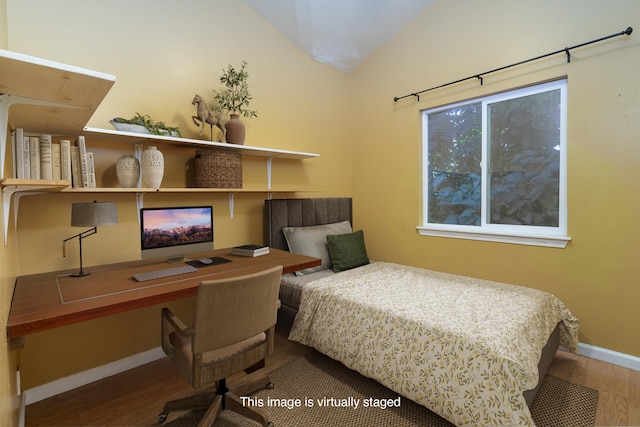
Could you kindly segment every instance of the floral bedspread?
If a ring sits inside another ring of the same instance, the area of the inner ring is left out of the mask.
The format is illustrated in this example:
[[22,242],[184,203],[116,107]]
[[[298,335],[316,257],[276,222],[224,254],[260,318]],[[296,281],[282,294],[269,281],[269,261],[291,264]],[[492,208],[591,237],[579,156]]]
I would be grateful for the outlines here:
[[558,298],[548,293],[529,288],[493,282],[389,263],[377,262],[315,281],[305,287],[298,312],[289,338],[312,347],[404,396],[430,409],[458,426],[534,426],[533,421],[523,395],[524,391],[535,387],[538,382],[538,363],[542,349],[556,325],[560,322],[561,345],[571,351],[577,351],[578,335],[578,321]]

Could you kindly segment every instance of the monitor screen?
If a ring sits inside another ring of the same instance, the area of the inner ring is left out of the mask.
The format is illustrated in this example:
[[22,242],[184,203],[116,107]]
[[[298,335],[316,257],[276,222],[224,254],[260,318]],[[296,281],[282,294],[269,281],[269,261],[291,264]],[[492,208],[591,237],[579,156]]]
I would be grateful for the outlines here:
[[169,262],[183,262],[189,259],[184,256],[191,253],[213,250],[213,206],[195,206],[193,207],[178,207],[144,208],[140,209],[141,243],[141,255],[142,259],[161,257],[167,257]]

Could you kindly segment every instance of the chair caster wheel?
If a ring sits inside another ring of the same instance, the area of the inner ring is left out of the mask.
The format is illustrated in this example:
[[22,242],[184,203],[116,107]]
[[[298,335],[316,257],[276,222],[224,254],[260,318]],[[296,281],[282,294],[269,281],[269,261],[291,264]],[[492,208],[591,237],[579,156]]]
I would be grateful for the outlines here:
[[274,389],[275,386],[273,382],[270,382],[266,384],[265,389],[270,390]]
[[158,417],[158,423],[162,424],[163,423],[165,422],[168,416],[168,413],[161,413]]

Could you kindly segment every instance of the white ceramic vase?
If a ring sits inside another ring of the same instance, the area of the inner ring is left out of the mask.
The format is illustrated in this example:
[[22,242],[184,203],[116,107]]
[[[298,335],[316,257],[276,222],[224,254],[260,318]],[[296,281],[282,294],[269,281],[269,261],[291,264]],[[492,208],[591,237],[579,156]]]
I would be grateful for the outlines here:
[[154,146],[150,146],[143,151],[141,164],[142,170],[142,182],[144,187],[151,188],[160,188],[164,173],[164,161],[163,154]]
[[140,176],[140,162],[132,155],[125,155],[117,159],[116,167],[117,177],[120,184],[123,188],[132,188],[137,186]]

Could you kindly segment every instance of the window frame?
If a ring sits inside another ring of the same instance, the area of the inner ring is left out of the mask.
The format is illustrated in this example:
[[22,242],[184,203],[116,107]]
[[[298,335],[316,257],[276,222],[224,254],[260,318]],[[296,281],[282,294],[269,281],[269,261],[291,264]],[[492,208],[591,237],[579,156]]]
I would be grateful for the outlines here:
[[[422,225],[416,227],[420,235],[476,240],[560,248],[564,248],[571,239],[567,233],[567,104],[567,78],[537,84],[428,109],[421,110],[422,129]],[[541,93],[555,90],[560,90],[559,201],[558,227],[496,224],[487,223],[489,201],[488,194],[489,189],[487,164],[488,144],[488,123],[487,108],[489,104]],[[472,225],[429,223],[430,178],[429,169],[428,115],[468,105],[481,102],[482,118],[482,159],[480,163],[482,180],[481,225]]]

